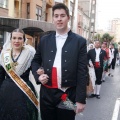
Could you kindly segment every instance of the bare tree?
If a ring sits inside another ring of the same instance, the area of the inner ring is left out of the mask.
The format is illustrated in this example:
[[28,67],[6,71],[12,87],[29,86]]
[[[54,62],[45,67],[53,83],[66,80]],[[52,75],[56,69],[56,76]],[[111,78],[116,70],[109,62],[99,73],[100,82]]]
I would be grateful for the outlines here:
[[41,20],[44,21],[45,21],[46,17],[46,0],[42,0],[42,11]]

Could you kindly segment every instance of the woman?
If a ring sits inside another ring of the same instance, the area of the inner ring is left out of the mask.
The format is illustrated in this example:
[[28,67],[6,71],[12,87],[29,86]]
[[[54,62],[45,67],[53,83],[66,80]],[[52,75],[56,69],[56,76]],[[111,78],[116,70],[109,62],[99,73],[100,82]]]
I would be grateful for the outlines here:
[[6,42],[1,53],[1,57],[0,62],[2,66],[0,66],[0,120],[37,120],[38,118],[38,108],[37,110],[38,105],[38,101],[35,95],[35,90],[32,84],[29,80],[29,74],[30,70],[31,62],[34,56],[35,52],[34,48],[30,46],[25,44],[25,35],[22,29],[15,29],[11,34],[9,39]]
[[[89,75],[90,83],[89,81],[89,86],[87,87],[88,91],[88,95],[91,95],[88,97],[90,97],[90,99],[93,94],[92,93],[94,92],[95,88],[95,83],[96,77],[94,67],[91,60],[89,60],[88,63],[89,63],[88,67]],[[94,49],[94,44],[90,43],[92,44],[89,44],[88,49],[88,51],[92,49]]]

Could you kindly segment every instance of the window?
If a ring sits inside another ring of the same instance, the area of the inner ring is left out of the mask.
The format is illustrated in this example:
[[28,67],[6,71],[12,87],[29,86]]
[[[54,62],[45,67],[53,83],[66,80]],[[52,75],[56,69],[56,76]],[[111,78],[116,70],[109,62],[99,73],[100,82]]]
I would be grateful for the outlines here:
[[95,12],[95,10],[92,10],[93,15]]
[[70,15],[69,25],[71,26],[71,24],[72,16]]
[[94,23],[94,19],[91,19],[91,22]]
[[2,47],[4,43],[4,35],[3,37],[4,33],[1,29],[0,34],[0,47]]
[[92,1],[94,6],[96,4],[96,0],[95,0]]
[[73,4],[74,3],[70,2],[70,12],[74,11],[73,10]]
[[0,0],[0,7],[4,8],[8,8],[8,0]]
[[30,3],[27,3],[27,19],[30,19]]
[[36,19],[39,20],[41,19],[42,9],[40,6],[37,6],[36,9]]

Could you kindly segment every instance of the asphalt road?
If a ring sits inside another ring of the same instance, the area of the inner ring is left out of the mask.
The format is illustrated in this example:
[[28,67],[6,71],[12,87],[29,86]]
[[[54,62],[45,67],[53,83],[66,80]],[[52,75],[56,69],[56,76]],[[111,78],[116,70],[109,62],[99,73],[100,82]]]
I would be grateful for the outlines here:
[[[92,98],[88,98],[87,101],[86,107],[83,113],[82,113],[83,115],[78,116],[77,114],[76,119],[77,120],[120,120],[120,112],[119,110],[114,112],[115,106],[115,105],[117,98],[120,98],[120,66],[117,66],[113,74],[114,74],[114,77],[107,77],[105,82],[103,83],[102,84],[101,91],[100,95],[101,93],[101,99]],[[116,116],[115,119],[112,119],[112,118],[115,113],[115,116],[118,111],[118,119]],[[117,107],[119,108],[118,104]]]

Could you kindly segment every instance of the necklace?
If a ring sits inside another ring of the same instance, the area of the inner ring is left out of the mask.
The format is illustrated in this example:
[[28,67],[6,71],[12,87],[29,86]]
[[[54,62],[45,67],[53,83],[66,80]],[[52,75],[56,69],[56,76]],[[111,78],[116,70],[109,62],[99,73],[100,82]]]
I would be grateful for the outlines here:
[[17,58],[16,59],[14,58],[18,55],[14,54],[16,55],[13,55],[13,50],[12,48],[11,54],[12,62],[13,60],[12,67],[14,68],[15,70],[15,68],[18,64],[17,60],[18,60],[21,54],[22,50],[20,52]]

